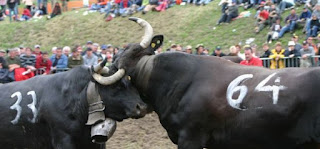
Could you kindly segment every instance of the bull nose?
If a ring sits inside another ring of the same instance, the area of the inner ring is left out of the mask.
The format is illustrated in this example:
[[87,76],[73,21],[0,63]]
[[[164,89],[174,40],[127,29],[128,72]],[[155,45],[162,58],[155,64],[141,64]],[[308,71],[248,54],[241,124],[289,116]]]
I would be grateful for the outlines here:
[[140,103],[136,105],[136,114],[139,116],[144,116],[147,112],[147,105]]

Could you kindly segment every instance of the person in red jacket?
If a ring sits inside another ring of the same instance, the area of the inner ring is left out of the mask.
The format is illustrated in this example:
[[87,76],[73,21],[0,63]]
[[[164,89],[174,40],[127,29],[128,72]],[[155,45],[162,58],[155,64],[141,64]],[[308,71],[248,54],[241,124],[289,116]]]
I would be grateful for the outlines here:
[[43,52],[42,55],[43,56],[39,56],[37,57],[35,66],[37,69],[37,74],[41,74],[45,75],[49,74],[51,69],[52,63],[50,60],[47,52]]
[[246,65],[257,66],[261,67],[263,66],[262,64],[262,60],[260,58],[256,57],[253,56],[253,52],[251,48],[252,47],[246,47],[245,50],[245,56],[246,60],[241,61],[240,64],[242,65]]
[[26,6],[23,11],[23,13],[21,18],[23,18],[25,20],[29,20],[32,16],[30,11]]

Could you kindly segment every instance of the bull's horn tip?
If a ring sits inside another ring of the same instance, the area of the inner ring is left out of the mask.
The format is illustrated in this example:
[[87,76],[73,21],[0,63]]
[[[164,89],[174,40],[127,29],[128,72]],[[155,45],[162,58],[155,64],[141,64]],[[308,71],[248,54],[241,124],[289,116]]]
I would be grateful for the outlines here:
[[139,18],[135,17],[129,17],[129,20],[137,22]]

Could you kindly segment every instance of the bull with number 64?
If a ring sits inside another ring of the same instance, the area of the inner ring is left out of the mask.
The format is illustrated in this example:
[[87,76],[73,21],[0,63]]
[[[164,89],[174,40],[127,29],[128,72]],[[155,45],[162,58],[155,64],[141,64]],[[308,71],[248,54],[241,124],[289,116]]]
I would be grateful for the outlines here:
[[320,141],[320,94],[316,92],[320,87],[320,69],[292,69],[272,70],[260,67],[244,66],[216,57],[200,56],[177,52],[167,52],[155,55],[154,51],[162,45],[163,35],[153,35],[153,29],[149,23],[139,18],[129,18],[144,28],[145,32],[142,41],[138,43],[129,44],[125,50],[119,52],[112,69],[124,71],[131,76],[133,85],[137,88],[144,102],[151,106],[158,115],[162,125],[166,130],[172,142],[178,145],[178,149],[201,149],[205,148],[212,149],[316,149]]
[[139,118],[144,116],[146,112],[146,106],[142,101],[136,89],[132,86],[130,77],[121,72],[114,73],[104,66],[106,61],[92,67],[79,66],[66,72],[45,76],[38,76],[25,81],[0,85],[0,149],[98,149],[105,148],[105,143],[112,135],[115,130],[116,122],[128,118]]

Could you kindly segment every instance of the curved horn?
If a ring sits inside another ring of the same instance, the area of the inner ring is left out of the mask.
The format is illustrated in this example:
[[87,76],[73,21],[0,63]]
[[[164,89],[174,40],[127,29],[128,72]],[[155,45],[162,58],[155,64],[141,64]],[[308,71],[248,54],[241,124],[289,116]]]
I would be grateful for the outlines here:
[[98,73],[93,74],[93,78],[99,83],[103,85],[110,85],[116,82],[121,79],[124,75],[125,74],[125,70],[123,69],[119,69],[116,73],[111,76],[107,77],[104,77],[99,74],[96,74]]
[[140,41],[140,46],[144,47],[142,48],[147,48],[150,44],[152,39],[153,33],[153,29],[151,25],[146,21],[142,19],[134,17],[129,17],[129,20],[134,21],[139,24],[139,25],[145,29],[145,33],[141,42]]
[[98,64],[94,66],[93,67],[93,71],[98,73],[100,70],[105,69],[105,67],[104,67],[106,64],[107,60],[105,58],[105,60]]

